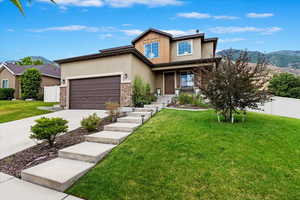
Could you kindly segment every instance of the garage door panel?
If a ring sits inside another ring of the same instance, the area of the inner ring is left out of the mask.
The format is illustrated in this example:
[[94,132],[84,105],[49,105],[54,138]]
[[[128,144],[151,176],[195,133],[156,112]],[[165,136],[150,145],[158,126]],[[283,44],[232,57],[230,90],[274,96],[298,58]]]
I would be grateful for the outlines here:
[[[81,95],[83,93],[86,95],[90,95],[88,94],[94,95],[98,94],[99,95],[108,95],[112,94],[115,95],[119,95],[120,91],[119,89],[113,89],[115,88],[109,89],[104,89],[98,88],[100,89],[82,89],[74,91],[73,91],[72,95]],[[98,91],[101,90],[101,92]]]
[[70,109],[105,109],[105,103],[110,101],[119,103],[120,99],[120,76],[113,76],[111,77],[104,77],[94,78],[82,79],[70,80]]

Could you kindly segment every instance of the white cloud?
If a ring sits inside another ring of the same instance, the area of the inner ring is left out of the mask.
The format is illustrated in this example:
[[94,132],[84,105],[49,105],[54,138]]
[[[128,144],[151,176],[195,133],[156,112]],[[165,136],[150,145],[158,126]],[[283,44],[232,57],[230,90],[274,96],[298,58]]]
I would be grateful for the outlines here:
[[220,39],[219,42],[222,43],[227,43],[238,42],[246,40],[245,38],[229,38],[225,39]]
[[[88,7],[98,7],[103,6],[103,1],[101,0],[55,0],[55,2],[59,5],[67,6],[71,6]],[[49,3],[51,1],[47,0],[37,0],[41,2],[45,2]]]
[[178,13],[177,16],[180,17],[187,18],[200,19],[211,18],[211,15],[210,15],[206,13],[192,12],[188,12],[190,13]]
[[32,29],[27,31],[34,32],[40,32],[57,31],[79,31],[96,32],[100,30],[100,29],[96,27],[92,27],[80,25],[71,25],[67,26],[53,27],[44,28],[40,29]]
[[128,26],[132,26],[132,24],[122,24],[122,26],[127,27]]
[[121,32],[122,32],[129,36],[136,36],[141,34],[142,32],[143,34],[143,31],[138,29],[129,29],[127,30],[121,30]]
[[220,19],[223,20],[221,19],[226,20],[232,20],[239,19],[239,17],[233,16],[222,15],[220,16],[214,16],[212,17],[216,19]]
[[[59,5],[71,6],[88,7],[98,7],[106,5],[113,7],[128,7],[132,6],[136,4],[145,5],[151,7],[163,6],[174,5],[181,5],[184,3],[180,0],[55,0],[55,2]],[[41,2],[45,2],[49,3],[51,1],[47,0],[37,0]]]
[[152,7],[162,6],[173,5],[181,5],[184,3],[180,0],[104,0],[106,4],[107,4],[113,7],[128,7],[132,6],[136,4],[144,5]]
[[[6,32],[15,32],[15,30],[10,28],[6,30],[8,31]],[[0,1],[1,1],[2,0],[0,0]]]
[[100,39],[107,39],[113,37],[113,35],[109,33],[105,34],[103,34],[99,35]]
[[255,27],[248,27],[250,26],[244,27],[237,27],[233,26],[229,27],[223,27],[219,26],[219,27],[210,28],[209,31],[216,34],[220,34],[235,33],[252,32],[259,32],[259,33],[267,35],[268,34],[272,34],[274,33],[282,30],[282,28],[278,27],[259,28]]
[[218,20],[221,19],[226,20],[230,20],[239,19],[239,17],[233,16],[224,15],[214,16],[210,14],[206,13],[194,12],[188,12],[186,13],[178,13],[177,15],[178,17],[194,19],[202,19],[213,18]]
[[185,30],[187,31],[183,30],[162,30],[165,32],[172,34],[174,36],[181,36],[185,35],[196,34],[196,30]]
[[272,13],[250,13],[246,14],[246,17],[251,18],[265,18],[272,17],[275,15]]

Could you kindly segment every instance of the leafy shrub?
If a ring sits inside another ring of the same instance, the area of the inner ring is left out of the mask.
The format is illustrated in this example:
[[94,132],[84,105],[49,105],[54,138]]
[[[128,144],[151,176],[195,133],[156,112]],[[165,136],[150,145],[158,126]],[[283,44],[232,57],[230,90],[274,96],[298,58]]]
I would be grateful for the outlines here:
[[205,108],[209,106],[205,103],[203,98],[199,95],[190,94],[184,93],[180,93],[179,98],[178,96],[178,101],[180,105],[190,105],[200,107],[205,107]]
[[289,90],[289,96],[293,98],[297,98],[300,99],[300,87],[296,87]]
[[120,107],[119,103],[112,102],[108,102],[104,105],[106,105],[106,110],[108,110],[109,114],[110,120],[113,122],[117,121],[117,119],[120,115],[120,110],[119,112]]
[[30,135],[30,138],[40,140],[45,140],[49,143],[50,147],[52,147],[55,141],[57,135],[61,133],[67,132],[68,128],[67,123],[69,122],[68,121],[61,118],[49,118],[43,117],[35,121],[38,123],[31,127],[31,132],[34,133]]
[[102,121],[100,117],[95,113],[91,115],[86,118],[83,118],[81,122],[81,126],[89,132],[97,130],[97,129],[101,122]]
[[31,98],[32,99],[37,99],[40,90],[41,78],[41,74],[39,70],[34,68],[28,68],[23,74],[21,78],[21,90],[22,98],[25,99]]
[[151,94],[151,89],[150,84],[146,83],[138,76],[136,77],[135,77],[133,85],[133,103],[135,107],[143,107],[143,105],[148,104],[149,104],[154,101],[156,101],[156,98],[154,94]]
[[179,104],[184,105],[188,104],[192,104],[193,100],[193,96],[189,94],[185,93],[180,93],[179,97],[178,98]]
[[298,77],[292,74],[288,73],[282,73],[277,75],[276,75],[272,78],[270,82],[269,89],[271,92],[273,94],[277,96],[288,97],[296,98],[300,98],[296,91],[300,89],[294,89],[300,87],[300,77]]
[[11,88],[0,88],[0,100],[10,100],[14,98],[14,95],[15,89]]

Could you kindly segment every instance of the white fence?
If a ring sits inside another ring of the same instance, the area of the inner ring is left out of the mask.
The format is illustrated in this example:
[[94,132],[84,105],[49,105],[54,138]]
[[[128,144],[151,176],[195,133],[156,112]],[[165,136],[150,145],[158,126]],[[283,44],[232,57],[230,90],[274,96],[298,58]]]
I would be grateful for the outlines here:
[[44,102],[59,102],[60,98],[60,87],[58,86],[46,86],[48,87],[44,87]]
[[287,98],[283,97],[272,97],[273,101],[267,103],[260,107],[264,110],[260,112],[269,114],[283,116],[295,118],[299,118],[300,120],[300,99]]

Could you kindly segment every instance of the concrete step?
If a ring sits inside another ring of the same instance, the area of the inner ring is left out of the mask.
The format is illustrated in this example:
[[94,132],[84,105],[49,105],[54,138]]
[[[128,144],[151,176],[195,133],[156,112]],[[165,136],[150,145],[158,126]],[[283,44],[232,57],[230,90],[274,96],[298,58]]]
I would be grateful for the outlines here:
[[64,191],[69,188],[72,184],[82,176],[90,169],[94,166],[94,164],[80,161],[71,160],[69,159],[58,158],[51,160],[36,166],[26,169],[21,172],[21,176],[23,180],[36,184],[40,185],[59,191]]
[[[142,117],[140,116],[145,115],[145,117],[150,117],[151,116],[151,112],[131,112],[127,114],[128,116],[135,117]],[[154,114],[153,112],[152,114]]]
[[103,143],[108,144],[113,144],[117,145],[119,144],[127,138],[132,132],[125,132],[107,131],[102,131],[94,134],[88,135],[85,136],[86,141],[91,142]]
[[97,163],[98,162],[115,147],[115,145],[109,144],[103,144],[91,142],[84,142],[79,144],[63,149],[58,152],[58,156],[61,158],[70,159],[87,162],[93,163]]
[[119,122],[115,123],[104,126],[104,131],[114,131],[127,132],[131,132],[133,131],[140,126],[140,124],[134,123],[122,123]]
[[[126,116],[127,117],[118,118],[117,121],[121,123],[134,123],[141,124],[142,122],[142,117],[138,117]],[[144,120],[145,121],[150,117],[146,117],[145,115]]]
[[159,112],[163,107],[163,105],[157,104],[151,104],[149,105],[144,105],[144,108],[149,109],[155,110],[155,112],[157,108]]
[[156,108],[154,107],[149,108],[143,107],[145,108],[134,108],[134,112],[151,112],[151,110],[154,114],[156,112]]

